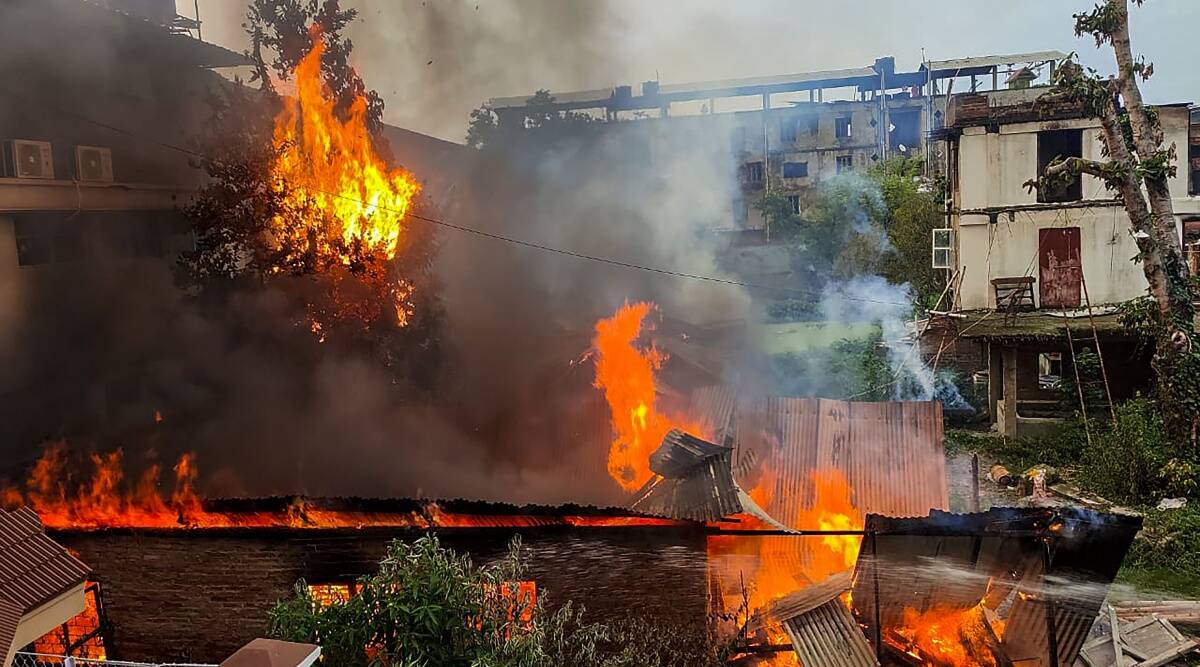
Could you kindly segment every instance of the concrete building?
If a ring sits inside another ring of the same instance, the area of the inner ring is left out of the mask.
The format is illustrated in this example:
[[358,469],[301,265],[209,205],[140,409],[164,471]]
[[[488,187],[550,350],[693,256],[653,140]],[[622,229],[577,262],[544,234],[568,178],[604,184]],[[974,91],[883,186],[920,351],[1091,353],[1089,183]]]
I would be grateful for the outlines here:
[[[215,110],[211,102],[234,84],[227,76],[250,64],[245,56],[198,39],[198,22],[176,14],[174,0],[16,0],[0,3],[0,40],[7,56],[0,59],[0,87],[5,93],[0,109],[0,369],[0,441],[32,449],[42,438],[123,422],[125,412],[148,396],[146,369],[169,352],[172,305],[182,298],[172,274],[179,253],[193,248],[193,234],[182,211],[206,177],[193,152]],[[468,148],[397,128],[384,127],[394,157],[424,180],[428,197],[441,203],[457,178],[449,174]]]
[[704,140],[722,146],[716,159],[727,160],[730,176],[735,176],[739,187],[731,199],[728,216],[713,225],[717,230],[763,234],[765,219],[753,205],[766,190],[784,193],[799,214],[805,189],[846,171],[862,171],[892,156],[926,156],[930,171],[940,171],[944,158],[939,146],[929,143],[928,135],[943,124],[946,94],[954,89],[957,80],[974,92],[990,82],[993,89],[1002,86],[1001,78],[1024,72],[1018,80],[1026,85],[1033,71],[1044,77],[1066,54],[1055,51],[924,62],[916,71],[897,71],[894,57],[879,58],[869,67],[680,84],[646,81],[636,90],[628,85],[595,90],[566,92],[550,91],[551,103],[531,105],[532,95],[490,99],[486,106],[496,114],[502,126],[521,128],[530,112],[571,111],[588,113],[618,127],[628,122],[660,124],[665,135],[681,125],[702,127]]
[[[997,429],[1010,436],[1033,434],[1050,422],[1062,399],[1054,388],[1059,379],[1074,380],[1073,355],[1086,348],[1100,351],[1113,400],[1125,399],[1151,382],[1147,349],[1121,327],[1112,305],[1146,295],[1148,286],[1140,265],[1132,260],[1138,253],[1125,209],[1099,178],[1086,175],[1072,185],[1053,192],[1026,188],[1056,156],[1103,160],[1100,121],[1083,117],[1077,107],[1036,101],[1048,88],[1023,88],[953,95],[947,108],[946,127],[935,136],[946,141],[948,156],[948,230],[934,233],[933,262],[948,270],[958,319],[949,326],[935,327],[939,341],[982,346],[989,379],[989,411]],[[1189,185],[1191,170],[1184,163],[1169,183],[1184,244],[1194,247],[1200,202]],[[1183,156],[1192,132],[1187,104],[1157,107],[1167,146],[1174,144]]]

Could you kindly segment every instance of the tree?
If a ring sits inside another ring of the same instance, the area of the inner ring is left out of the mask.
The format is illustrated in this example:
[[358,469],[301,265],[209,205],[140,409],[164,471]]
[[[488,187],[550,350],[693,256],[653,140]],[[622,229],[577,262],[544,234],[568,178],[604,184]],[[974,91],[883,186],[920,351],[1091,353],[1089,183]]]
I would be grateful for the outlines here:
[[1153,319],[1157,399],[1163,407],[1165,424],[1174,441],[1195,443],[1200,412],[1200,363],[1194,346],[1193,291],[1177,233],[1168,180],[1175,175],[1176,146],[1163,146],[1164,137],[1157,113],[1143,102],[1137,79],[1147,80],[1153,73],[1153,65],[1132,55],[1129,31],[1128,0],[1106,0],[1091,11],[1074,15],[1076,35],[1092,35],[1098,47],[1109,44],[1114,53],[1118,75],[1105,79],[1071,59],[1055,72],[1053,91],[1039,98],[1039,104],[1062,102],[1079,106],[1086,116],[1099,119],[1102,128],[1104,161],[1073,157],[1051,162],[1037,181],[1027,182],[1028,187],[1053,189],[1087,174],[1101,178],[1108,189],[1116,192],[1126,209],[1150,294],[1157,306]]
[[[575,135],[581,127],[601,123],[601,119],[582,112],[556,109],[555,99],[547,90],[543,89],[535,92],[520,111],[520,119],[512,119],[502,122],[498,114],[487,106],[482,106],[472,111],[466,139],[467,144],[475,148],[495,148],[503,144],[505,139],[515,139],[526,145],[529,139],[536,139],[545,145]],[[514,135],[513,130],[529,132]]]
[[915,298],[929,307],[945,285],[942,275],[930,265],[929,250],[931,230],[943,226],[942,204],[937,187],[930,187],[920,178],[921,161],[913,158],[896,158],[881,163],[864,174],[843,174],[822,183],[802,195],[801,214],[795,212],[785,192],[767,191],[755,205],[767,219],[772,239],[796,244],[803,248],[802,261],[819,275],[847,279],[860,275],[881,275],[894,284],[909,283]]
[[940,182],[931,182],[921,177],[922,161],[918,158],[894,158],[886,161],[871,169],[867,176],[878,183],[886,212],[886,220],[882,222],[893,250],[881,259],[880,273],[892,283],[909,283],[914,297],[923,306],[931,308],[945,286],[945,275],[942,270],[933,268],[930,255],[931,230],[945,226],[943,186]]
[[[387,249],[364,241],[362,237],[342,233],[345,214],[317,204],[317,195],[348,201],[341,191],[323,192],[312,184],[280,174],[280,156],[302,144],[305,136],[280,137],[278,123],[299,105],[287,102],[277,91],[275,82],[295,77],[296,68],[309,56],[316,58],[322,98],[332,101],[332,115],[348,128],[367,128],[346,141],[362,140],[383,163],[391,164],[390,150],[380,131],[383,103],[349,64],[353,43],[341,34],[356,17],[356,10],[341,8],[339,0],[252,0],[243,26],[251,39],[255,89],[236,82],[211,99],[213,114],[199,145],[197,165],[210,177],[186,211],[193,225],[195,248],[180,259],[179,281],[199,294],[218,300],[235,291],[270,286],[287,295],[299,313],[297,322],[323,343],[328,336],[355,348],[368,349],[407,382],[428,386],[436,373],[438,329],[442,310],[431,268],[435,247],[433,227],[411,220],[423,205],[414,201],[400,242]],[[332,150],[329,155],[312,156],[313,161],[346,159],[346,153]]]

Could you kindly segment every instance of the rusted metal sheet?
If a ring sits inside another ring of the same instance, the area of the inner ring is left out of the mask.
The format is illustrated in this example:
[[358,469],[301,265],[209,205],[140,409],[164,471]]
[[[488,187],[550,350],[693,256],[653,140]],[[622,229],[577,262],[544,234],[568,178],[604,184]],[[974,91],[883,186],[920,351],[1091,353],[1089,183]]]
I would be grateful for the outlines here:
[[1078,308],[1080,304],[1082,268],[1081,264],[1080,227],[1067,227],[1065,228],[1048,228],[1039,230],[1039,245],[1038,250],[1040,278],[1040,300],[1043,308]]
[[[768,509],[775,516],[796,516],[814,502],[814,471],[840,470],[852,490],[852,500],[863,513],[878,513],[893,516],[920,516],[948,506],[940,402],[851,402],[822,399],[768,398],[768,416],[778,434],[778,460],[767,464],[777,466],[780,478],[777,491]],[[812,526],[792,526],[803,529]]]
[[1050,655],[1057,652],[1059,665],[1072,665],[1141,521],[1140,517],[1103,514],[1071,508],[993,508],[987,512],[963,515],[934,511],[928,517],[900,519],[873,515],[866,517],[866,536],[856,566],[852,593],[856,615],[868,628],[868,636],[901,625],[905,608],[921,613],[935,607],[966,610],[980,604],[994,612],[1011,598],[1012,604],[1006,618],[1001,649],[1016,664],[1051,666]]
[[731,471],[732,449],[709,442],[676,429],[669,432],[660,447],[651,455],[650,466],[657,476],[638,492],[631,507],[655,515],[700,521],[714,521],[743,511]]
[[23,507],[12,511],[0,511],[0,596],[20,606],[27,611],[63,593],[84,580],[90,569],[45,534],[40,518],[31,508]]
[[691,394],[691,407],[690,414],[708,429],[718,444],[724,444],[725,437],[733,435],[735,409],[737,402],[737,395],[734,389],[727,385],[716,385],[697,389]]
[[870,667],[877,664],[873,651],[845,604],[840,599],[834,598],[816,608],[787,620],[784,627],[802,665],[819,665],[825,667]]

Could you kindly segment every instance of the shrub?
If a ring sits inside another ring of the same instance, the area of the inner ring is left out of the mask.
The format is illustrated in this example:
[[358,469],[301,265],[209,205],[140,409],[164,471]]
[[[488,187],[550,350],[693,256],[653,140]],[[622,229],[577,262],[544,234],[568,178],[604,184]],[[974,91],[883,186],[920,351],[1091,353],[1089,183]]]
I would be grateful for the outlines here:
[[382,667],[558,667],[565,664],[580,667],[699,667],[723,665],[729,645],[711,640],[703,623],[698,627],[665,625],[635,616],[613,624],[587,622],[583,608],[569,602],[550,613],[541,590],[537,602],[528,607],[509,596],[496,594],[512,582],[521,581],[524,573],[519,540],[514,540],[506,557],[496,564],[476,568],[469,559],[441,546],[436,536],[425,536],[410,544],[397,540],[391,543],[377,573],[359,578],[358,591],[350,600],[323,605],[317,602],[303,580],[297,584],[295,597],[279,602],[269,613],[270,635],[281,639],[321,644],[326,667],[374,665]]
[[[1116,425],[1093,432],[1091,445],[1084,450],[1080,480],[1087,488],[1111,500],[1132,504],[1142,504],[1156,501],[1166,490],[1162,473],[1165,464],[1175,457],[1175,448],[1165,431],[1161,411],[1152,400],[1139,397],[1116,406]],[[1183,469],[1177,463],[1175,470]]]

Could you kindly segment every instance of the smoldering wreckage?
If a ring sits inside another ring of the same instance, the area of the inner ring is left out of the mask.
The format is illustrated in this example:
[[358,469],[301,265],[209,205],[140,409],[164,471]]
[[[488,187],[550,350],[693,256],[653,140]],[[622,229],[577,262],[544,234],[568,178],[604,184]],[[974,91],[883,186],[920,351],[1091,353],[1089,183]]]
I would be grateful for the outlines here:
[[[719,382],[701,347],[682,336],[651,337],[652,321],[679,315],[648,302],[628,302],[595,323],[584,362],[596,411],[575,431],[582,450],[624,495],[620,506],[515,504],[459,499],[311,496],[203,497],[195,455],[186,452],[171,465],[132,466],[119,450],[82,458],[61,442],[47,446],[21,482],[4,488],[0,530],[0,645],[6,665],[40,655],[147,661],[231,662],[269,654],[302,666],[314,662],[320,648],[260,644],[269,608],[302,578],[326,605],[354,596],[357,578],[374,569],[388,542],[436,532],[444,543],[484,561],[499,556],[516,533],[530,549],[528,579],[515,587],[526,605],[546,590],[554,601],[581,599],[597,618],[619,618],[634,604],[649,614],[740,636],[734,665],[866,666],[876,664],[961,666],[1163,664],[1196,645],[1154,613],[1179,611],[1162,607],[1105,607],[1108,590],[1142,522],[1137,515],[1090,510],[1044,495],[1025,505],[951,514],[939,400],[860,402],[784,396]],[[282,249],[329,254],[329,264],[350,261],[336,253],[349,242],[392,259],[403,244],[423,176],[392,166],[375,153],[358,106],[347,122],[336,115],[319,78],[321,41],[295,69],[296,95],[275,121],[280,148],[272,173],[299,188],[294,196],[342,226],[281,226],[275,230]],[[841,141],[860,125],[855,114],[895,114],[894,132],[915,132],[910,140],[879,131],[879,147],[905,151],[921,142],[921,98],[880,95],[878,104],[863,97],[845,105],[835,130]],[[185,34],[198,27],[173,16],[158,23],[85,0],[87,10],[113,23],[134,20],[144,39],[188,39],[179,56],[210,68],[239,58]],[[933,74],[897,73],[887,59],[870,68],[773,83],[807,91],[816,103],[825,89],[851,84],[873,92],[929,83]],[[389,277],[381,291],[401,328],[414,316],[414,284]],[[637,101],[617,91],[576,105],[610,105],[614,114],[673,92],[656,84]],[[69,189],[71,197],[104,199],[110,190],[81,178]],[[57,253],[22,235],[19,261]],[[27,197],[50,197],[58,184],[51,172],[41,190],[16,182]],[[314,313],[306,325],[323,344],[326,324]],[[1049,51],[1012,60],[1045,61],[1063,56]],[[339,160],[311,159],[333,145]],[[502,116],[527,100],[495,105]],[[130,187],[147,201],[160,189]],[[21,211],[62,208],[33,202]],[[674,386],[664,378],[671,372],[687,379]],[[994,76],[998,65],[974,63]],[[895,358],[920,365],[902,350]],[[1093,630],[1099,616],[1109,634]]]

